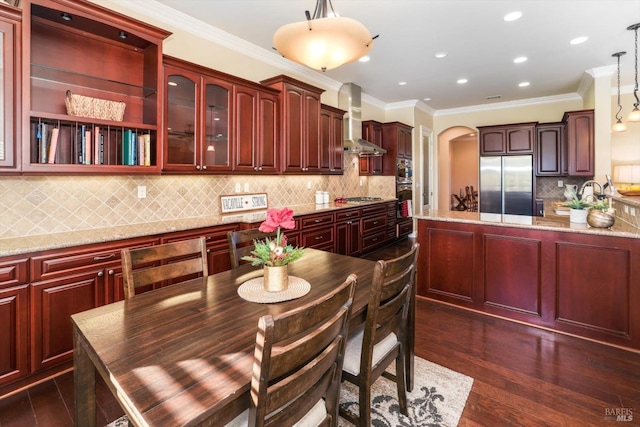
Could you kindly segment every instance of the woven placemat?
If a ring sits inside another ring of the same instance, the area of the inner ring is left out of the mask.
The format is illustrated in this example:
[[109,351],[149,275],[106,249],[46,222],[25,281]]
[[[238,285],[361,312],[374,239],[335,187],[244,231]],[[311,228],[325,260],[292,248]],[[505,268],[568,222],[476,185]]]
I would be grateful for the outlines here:
[[269,292],[264,289],[264,277],[262,276],[247,281],[240,286],[237,291],[240,297],[250,302],[263,303],[273,303],[286,301],[302,297],[308,293],[311,288],[310,283],[303,279],[295,276],[288,276],[288,287],[286,290],[277,292]]

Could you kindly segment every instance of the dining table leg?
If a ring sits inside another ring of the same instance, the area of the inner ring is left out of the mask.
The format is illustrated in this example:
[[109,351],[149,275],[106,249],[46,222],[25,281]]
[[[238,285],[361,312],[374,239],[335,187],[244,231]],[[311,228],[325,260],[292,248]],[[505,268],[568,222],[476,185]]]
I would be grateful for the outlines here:
[[96,421],[95,368],[85,349],[86,343],[79,334],[77,329],[74,324],[74,390],[75,424],[76,427],[96,427]]

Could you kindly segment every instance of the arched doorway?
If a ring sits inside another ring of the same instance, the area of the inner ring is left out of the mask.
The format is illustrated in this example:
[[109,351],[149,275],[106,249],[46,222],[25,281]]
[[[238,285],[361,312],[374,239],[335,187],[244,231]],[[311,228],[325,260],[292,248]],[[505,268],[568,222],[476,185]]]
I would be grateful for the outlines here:
[[468,185],[477,189],[479,178],[478,172],[479,158],[477,130],[464,126],[456,126],[445,130],[438,135],[437,158],[437,167],[438,209],[444,211],[450,210],[455,207],[453,193],[457,194]]

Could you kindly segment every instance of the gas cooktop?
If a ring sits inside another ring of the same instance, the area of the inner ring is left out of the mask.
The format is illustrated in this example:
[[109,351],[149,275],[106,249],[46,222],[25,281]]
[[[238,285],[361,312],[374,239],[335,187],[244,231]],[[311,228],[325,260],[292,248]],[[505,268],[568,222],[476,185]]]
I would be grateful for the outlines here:
[[364,196],[360,197],[348,197],[343,200],[347,203],[362,203],[382,200],[382,198],[380,197],[371,197]]

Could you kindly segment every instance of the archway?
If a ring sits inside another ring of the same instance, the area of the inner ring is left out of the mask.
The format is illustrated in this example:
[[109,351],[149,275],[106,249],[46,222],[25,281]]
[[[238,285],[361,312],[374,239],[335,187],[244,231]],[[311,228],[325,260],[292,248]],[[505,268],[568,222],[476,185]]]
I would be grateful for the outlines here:
[[444,211],[452,209],[453,198],[452,194],[459,192],[460,187],[464,188],[467,184],[478,188],[478,172],[479,156],[477,130],[464,126],[457,126],[446,129],[438,135],[437,158],[438,209]]

